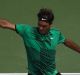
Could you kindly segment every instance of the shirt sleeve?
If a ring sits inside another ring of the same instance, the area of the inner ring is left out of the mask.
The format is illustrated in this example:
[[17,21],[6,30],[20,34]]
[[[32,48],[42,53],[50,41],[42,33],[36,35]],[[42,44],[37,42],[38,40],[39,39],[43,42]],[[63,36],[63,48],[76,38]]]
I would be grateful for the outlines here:
[[19,35],[24,36],[25,32],[25,30],[26,32],[29,27],[29,25],[23,24],[16,24],[16,31]]
[[64,43],[66,38],[65,37],[60,31],[59,38],[59,44],[62,43]]

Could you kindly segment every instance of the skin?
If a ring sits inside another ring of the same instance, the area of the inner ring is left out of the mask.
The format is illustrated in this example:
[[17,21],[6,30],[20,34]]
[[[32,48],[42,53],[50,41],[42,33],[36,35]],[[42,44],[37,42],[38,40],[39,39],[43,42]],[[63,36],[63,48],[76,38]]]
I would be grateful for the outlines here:
[[45,34],[48,33],[49,29],[50,31],[51,26],[48,22],[42,21],[38,21],[38,29],[41,34]]
[[[42,21],[38,21],[38,28],[40,33],[42,34],[46,34],[49,30],[51,27],[51,26],[48,22]],[[64,43],[63,44],[67,47],[68,47],[77,52],[80,53],[80,46],[79,46],[70,39],[66,39]],[[15,24],[10,22],[10,21],[4,19],[0,19],[0,27],[13,30],[15,31]]]
[[4,19],[0,19],[0,27],[13,30],[15,31],[15,24],[14,24],[9,21]]

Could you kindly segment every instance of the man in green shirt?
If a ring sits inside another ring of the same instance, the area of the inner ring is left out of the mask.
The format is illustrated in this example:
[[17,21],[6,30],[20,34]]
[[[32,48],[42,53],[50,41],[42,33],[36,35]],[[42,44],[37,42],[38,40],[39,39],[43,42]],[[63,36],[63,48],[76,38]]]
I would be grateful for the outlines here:
[[38,26],[36,27],[31,27],[31,25],[25,24],[14,24],[6,20],[2,19],[0,19],[0,27],[10,29],[16,31],[23,39],[25,47],[27,52],[28,62],[28,74],[31,75],[61,75],[56,68],[55,58],[56,50],[56,46],[61,43],[62,43],[68,47],[80,53],[80,47],[69,39],[66,39],[63,35],[59,30],[55,28],[51,28],[52,23],[54,19],[54,15],[52,11],[52,10],[45,8],[42,9],[41,8],[37,15],[38,17]]

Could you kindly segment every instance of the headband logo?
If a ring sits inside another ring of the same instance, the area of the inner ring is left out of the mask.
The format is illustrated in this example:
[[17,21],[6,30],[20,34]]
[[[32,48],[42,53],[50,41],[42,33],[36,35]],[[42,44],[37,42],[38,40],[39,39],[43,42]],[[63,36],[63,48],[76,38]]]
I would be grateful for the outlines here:
[[41,20],[44,21],[48,19],[42,18]]

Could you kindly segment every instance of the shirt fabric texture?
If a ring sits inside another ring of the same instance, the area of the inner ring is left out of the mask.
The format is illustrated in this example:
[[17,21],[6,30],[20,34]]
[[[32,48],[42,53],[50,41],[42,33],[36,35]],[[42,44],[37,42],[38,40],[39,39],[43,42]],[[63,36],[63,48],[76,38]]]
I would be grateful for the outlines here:
[[55,58],[56,50],[56,46],[59,44],[64,42],[65,40],[65,38],[61,32],[56,28],[51,28],[49,32],[48,33],[48,34],[43,35],[38,32],[38,28],[36,27],[32,27],[31,25],[25,24],[16,24],[16,31],[23,39],[27,54],[28,62],[28,73],[32,74],[33,75],[38,75],[38,73],[41,73],[43,75],[56,75],[57,71],[58,72],[56,68]]

